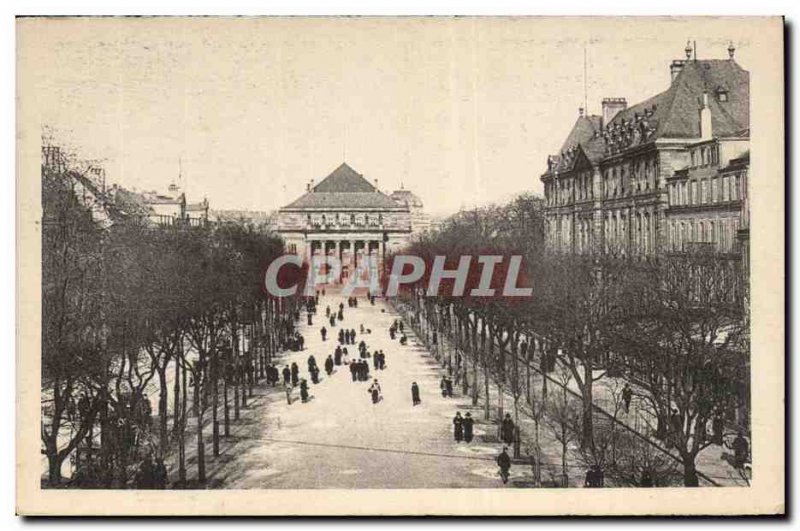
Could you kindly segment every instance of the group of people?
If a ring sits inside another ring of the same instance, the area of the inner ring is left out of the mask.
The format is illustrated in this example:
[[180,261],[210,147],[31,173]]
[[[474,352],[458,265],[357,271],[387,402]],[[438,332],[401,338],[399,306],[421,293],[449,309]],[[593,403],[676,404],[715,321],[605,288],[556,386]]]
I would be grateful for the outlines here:
[[304,348],[304,339],[303,335],[296,331],[293,336],[289,337],[286,341],[286,348],[293,351],[302,351]]
[[366,359],[360,359],[358,360],[354,360],[349,363],[349,367],[351,374],[353,382],[368,381],[370,376],[369,371],[369,365]]
[[400,345],[407,345],[407,337],[404,332],[404,325],[402,320],[395,320],[389,329],[389,334],[391,339],[394,340],[399,332],[400,336]]
[[349,330],[345,329],[339,329],[338,340],[339,344],[344,345],[351,345],[355,344],[355,340],[356,332],[354,328]]
[[473,429],[474,421],[469,412],[463,417],[462,417],[460,412],[457,412],[453,420],[454,430],[454,438],[457,443],[463,442],[470,443],[473,439]]
[[453,383],[451,378],[446,375],[444,375],[441,380],[440,385],[441,392],[443,397],[447,398],[448,397],[453,397]]
[[357,308],[358,306],[358,301],[357,297],[351,296],[352,297],[348,297],[347,301],[348,307],[353,308]]

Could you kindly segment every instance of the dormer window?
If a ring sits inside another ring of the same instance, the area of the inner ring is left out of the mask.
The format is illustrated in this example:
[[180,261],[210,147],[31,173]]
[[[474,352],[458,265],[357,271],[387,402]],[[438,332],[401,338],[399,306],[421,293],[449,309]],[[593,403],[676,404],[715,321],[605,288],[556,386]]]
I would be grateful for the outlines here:
[[717,101],[722,102],[727,102],[728,100],[728,91],[722,88],[717,88],[716,93]]

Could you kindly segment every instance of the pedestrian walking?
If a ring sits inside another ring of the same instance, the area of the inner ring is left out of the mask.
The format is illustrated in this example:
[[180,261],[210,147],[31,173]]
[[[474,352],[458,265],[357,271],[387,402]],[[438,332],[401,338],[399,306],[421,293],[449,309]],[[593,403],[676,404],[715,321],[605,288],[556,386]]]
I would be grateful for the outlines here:
[[473,428],[474,420],[469,412],[467,412],[463,420],[463,429],[464,441],[469,444],[473,439]]
[[326,373],[329,377],[332,374],[334,366],[334,361],[331,355],[329,355],[326,360],[325,363],[325,367]]
[[349,368],[351,373],[351,377],[353,382],[357,381],[357,371],[359,370],[357,362],[353,362],[349,364]]
[[299,370],[298,366],[294,361],[291,365],[291,380],[292,386],[296,386],[298,384],[299,378]]
[[323,326],[320,331],[322,340],[323,342],[326,341],[327,331],[327,329]]
[[511,460],[507,453],[507,448],[504,446],[501,452],[496,459],[496,461],[499,467],[499,473],[504,484],[506,484],[510,476],[510,472]]
[[442,396],[446,398],[448,396],[447,387],[447,380],[446,376],[442,376],[442,378],[440,382],[440,388]]
[[629,384],[626,383],[622,391],[622,399],[626,414],[629,412],[631,402],[632,398],[632,390]]
[[371,396],[373,404],[377,404],[381,399],[381,389],[377,379],[375,379],[369,389]]
[[287,364],[283,370],[283,375],[284,385],[289,385],[291,380],[291,371],[288,365]]
[[300,380],[300,388],[301,402],[306,403],[308,400],[309,395],[308,392],[308,385],[305,379]]
[[412,398],[412,402],[413,406],[415,406],[421,403],[420,394],[419,388],[416,382],[412,382],[411,389]]
[[454,438],[457,443],[462,442],[464,433],[463,430],[463,419],[460,412],[457,412],[453,420],[454,430]]
[[501,425],[501,438],[504,443],[509,445],[514,443],[514,423],[511,418],[510,414],[506,413]]
[[329,305],[327,306],[326,307],[326,318],[329,318],[331,314],[331,309]]

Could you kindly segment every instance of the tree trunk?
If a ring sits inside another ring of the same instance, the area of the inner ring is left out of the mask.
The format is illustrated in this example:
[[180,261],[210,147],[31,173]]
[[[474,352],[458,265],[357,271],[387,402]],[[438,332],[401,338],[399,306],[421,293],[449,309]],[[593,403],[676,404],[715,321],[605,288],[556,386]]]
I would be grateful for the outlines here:
[[198,481],[203,484],[206,480],[205,473],[205,460],[203,434],[203,408],[200,402],[202,398],[200,390],[200,376],[202,372],[198,370],[195,375],[194,397],[194,401],[197,423],[197,453],[198,475]]
[[47,455],[48,463],[48,477],[50,485],[58,485],[61,481],[62,477],[61,472],[61,468],[64,458],[59,456],[57,451],[56,453]]
[[699,486],[699,479],[697,474],[694,456],[688,455],[683,455],[682,458],[683,465],[684,487],[695,487]]
[[168,414],[167,410],[168,406],[168,384],[166,374],[166,363],[163,367],[159,366],[157,369],[160,387],[159,402],[158,408],[159,408],[160,446],[160,452],[162,456],[165,455],[169,445],[168,436],[168,428],[167,424],[168,418]]
[[584,366],[584,381],[581,389],[583,401],[582,423],[581,444],[582,448],[589,448],[593,442],[593,385],[591,364]]
[[218,412],[219,404],[218,379],[219,375],[219,368],[218,353],[212,357],[211,366],[211,379],[212,401],[212,449],[214,457],[219,456],[220,436]]

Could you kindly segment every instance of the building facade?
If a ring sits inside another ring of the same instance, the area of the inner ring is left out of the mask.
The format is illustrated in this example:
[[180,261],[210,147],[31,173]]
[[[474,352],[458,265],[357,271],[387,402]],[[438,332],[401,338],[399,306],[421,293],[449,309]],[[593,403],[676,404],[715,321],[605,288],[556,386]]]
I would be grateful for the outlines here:
[[670,66],[671,84],[666,90],[629,108],[624,98],[603,98],[601,115],[585,115],[582,109],[559,153],[548,157],[547,170],[541,177],[545,190],[545,242],[549,252],[588,254],[601,253],[624,257],[648,257],[663,253],[684,252],[701,249],[738,256],[748,235],[746,228],[746,192],[749,161],[749,74],[736,63],[732,45],[727,60],[699,60],[691,58],[692,49],[687,47],[686,59],[673,61]]
[[413,194],[401,194],[394,199],[380,190],[344,162],[318,184],[308,183],[306,193],[290,204],[280,209],[277,216],[277,231],[284,238],[288,251],[304,257],[309,262],[314,255],[336,256],[342,264],[342,276],[346,278],[353,273],[365,257],[371,257],[379,266],[387,255],[402,248],[408,241],[414,231],[414,217],[411,210],[422,207],[421,200],[416,206]]

